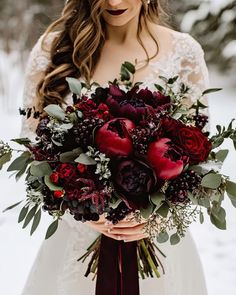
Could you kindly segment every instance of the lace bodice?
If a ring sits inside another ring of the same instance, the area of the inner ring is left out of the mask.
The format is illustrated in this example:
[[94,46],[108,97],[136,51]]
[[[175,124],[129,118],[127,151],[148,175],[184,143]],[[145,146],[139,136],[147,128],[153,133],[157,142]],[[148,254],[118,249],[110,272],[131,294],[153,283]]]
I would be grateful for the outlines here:
[[[150,69],[149,74],[143,79],[143,87],[148,86],[151,90],[154,86],[154,83],[162,84],[164,82],[157,76],[161,75],[168,78],[177,75],[180,77],[176,86],[177,88],[179,83],[183,82],[191,87],[191,92],[189,92],[189,100],[195,101],[200,95],[209,85],[209,80],[207,67],[204,58],[204,53],[200,44],[191,36],[187,33],[184,33],[171,30],[171,43],[169,47],[170,49],[168,53],[160,58],[149,62]],[[44,72],[50,60],[50,53],[41,48],[42,40],[44,35],[42,35],[37,42],[30,53],[26,68],[25,79],[25,83],[23,95],[23,106],[24,108],[36,105],[36,87]],[[36,119],[24,119],[23,117],[22,122],[21,136],[34,139],[35,135]],[[58,33],[56,32],[51,32],[46,39],[46,47],[50,48],[51,43]],[[65,102],[71,102],[71,93],[65,97]]]

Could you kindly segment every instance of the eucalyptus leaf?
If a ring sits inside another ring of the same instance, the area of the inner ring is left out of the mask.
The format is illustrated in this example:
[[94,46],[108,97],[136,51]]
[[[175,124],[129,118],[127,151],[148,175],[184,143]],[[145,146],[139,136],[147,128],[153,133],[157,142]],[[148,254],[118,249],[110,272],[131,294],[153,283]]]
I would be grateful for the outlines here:
[[78,156],[82,153],[82,149],[80,148],[76,148],[78,149],[75,149],[71,151],[60,154],[60,162],[64,163],[73,162],[74,162],[75,159],[79,157]]
[[202,95],[205,95],[211,93],[217,92],[222,90],[222,88],[212,88],[208,89],[204,91],[203,91]]
[[52,142],[57,146],[63,147],[62,146],[64,145],[62,143],[55,140],[56,139],[51,138]]
[[231,181],[227,181],[226,184],[226,190],[227,194],[231,196],[230,198],[234,198],[236,201],[236,183],[235,183]]
[[25,172],[28,166],[33,160],[34,159],[29,158],[25,163],[25,164],[20,171],[19,170],[15,176],[16,181],[18,181]]
[[0,157],[0,171],[2,169],[3,165],[10,161],[12,156],[12,154],[13,153],[10,152],[6,153]]
[[31,229],[30,234],[31,235],[34,233],[38,226],[40,222],[41,218],[41,208],[39,208],[39,209],[35,215],[33,221]]
[[30,142],[31,144],[31,140],[28,138],[19,138],[15,139],[11,139],[12,142],[15,142],[21,145],[25,145],[24,146],[29,144]]
[[215,156],[218,161],[224,162],[227,156],[228,156],[229,150],[225,149],[227,150],[221,150],[216,153]]
[[67,130],[71,129],[74,125],[71,123],[64,123],[66,124],[61,124],[60,127],[66,130]]
[[45,161],[35,161],[31,163],[30,172],[32,175],[40,178],[45,176],[46,175],[50,175],[52,174],[52,170],[49,164]]
[[124,65],[124,66],[130,73],[135,74],[135,66],[131,63],[126,61],[123,65]]
[[25,218],[25,219],[22,229],[23,227],[23,229],[27,227],[27,226],[33,218],[34,217],[38,207],[38,205],[35,205],[35,206],[31,208],[29,212],[27,214]]
[[175,245],[179,243],[180,242],[180,238],[178,234],[176,233],[172,235],[171,235],[170,239],[170,243],[171,245]]
[[69,88],[71,92],[78,95],[79,96],[81,96],[82,85],[80,81],[78,79],[71,77],[66,77],[66,81],[68,82]]
[[220,207],[219,209],[214,209],[214,206],[213,208],[210,215],[210,219],[212,223],[213,224],[218,228],[222,230],[226,230],[226,213],[224,209],[225,208]]
[[160,192],[157,192],[152,194],[151,193],[150,198],[153,204],[157,206],[159,208],[162,202],[163,201],[165,200],[165,196],[164,194]]
[[206,207],[204,208],[209,208],[210,206],[210,200],[207,198],[199,198],[198,201],[198,205],[201,206]]
[[157,237],[157,242],[160,243],[164,243],[168,241],[169,240],[169,236],[167,232],[161,232]]
[[80,155],[80,156],[74,160],[75,162],[86,165],[96,165],[97,163],[94,159],[83,153],[81,154]]
[[161,216],[165,218],[166,218],[169,212],[169,207],[167,203],[166,202],[162,202],[164,203],[156,210],[156,214],[157,213]]
[[20,212],[18,219],[18,223],[22,222],[25,218],[28,212],[29,208],[30,207],[26,205],[26,206],[23,207]]
[[5,212],[12,209],[16,207],[24,201],[22,200],[18,202],[12,205],[11,205],[3,210],[2,213],[6,213]]
[[8,172],[13,171],[20,171],[26,164],[26,163],[30,157],[31,156],[30,152],[26,151],[24,152],[11,163],[7,170]]
[[202,186],[207,188],[216,189],[220,186],[222,181],[221,178],[222,176],[220,174],[210,173],[206,175],[202,178],[201,184]]
[[141,207],[140,212],[143,218],[148,219],[153,212],[153,205],[150,203],[147,208],[142,208]]
[[203,212],[200,212],[199,219],[201,224],[205,223],[204,222],[204,216]]
[[53,222],[51,224],[48,228],[47,232],[46,233],[45,239],[47,239],[51,237],[56,231],[58,227],[59,222],[58,219]]
[[51,182],[50,177],[51,176],[47,175],[44,177],[44,181],[45,183],[51,191],[63,190],[62,189],[64,188],[57,186]]
[[49,104],[51,105],[46,106],[44,109],[45,112],[50,116],[54,118],[62,121],[65,120],[65,116],[66,116],[65,112],[59,105],[53,104]]

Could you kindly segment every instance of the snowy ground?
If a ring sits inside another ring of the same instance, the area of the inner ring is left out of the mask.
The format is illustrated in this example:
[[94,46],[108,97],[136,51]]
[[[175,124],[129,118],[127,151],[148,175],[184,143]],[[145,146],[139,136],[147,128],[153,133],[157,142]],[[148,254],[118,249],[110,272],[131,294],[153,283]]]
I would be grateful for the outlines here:
[[[204,225],[194,224],[191,228],[193,235],[200,253],[206,277],[209,293],[209,295],[231,295],[235,294],[236,284],[235,278],[236,270],[236,211],[226,199],[224,207],[228,210],[228,230],[224,232],[217,230],[208,223],[204,223]],[[46,216],[35,235],[30,237],[28,229],[24,230],[17,224],[18,208],[3,214],[0,213],[0,235],[1,239],[0,246],[0,272],[1,294],[8,295],[20,295],[23,285],[44,235],[50,219]],[[210,95],[211,122],[213,127],[216,123],[227,124],[232,117],[236,117],[236,100],[235,93],[236,89],[232,89],[229,78],[220,76],[212,72],[211,77],[211,87],[224,87],[224,90],[220,93]],[[9,205],[24,198],[24,185],[22,181],[16,184],[13,176],[9,179],[5,172],[0,174],[0,211]],[[7,140],[18,136],[20,129],[20,117],[15,113],[7,114],[1,110],[0,113],[0,138]],[[231,153],[224,165],[223,170],[226,175],[231,175],[232,179],[236,181],[236,156]],[[225,147],[229,147],[232,151],[232,146],[227,143]]]

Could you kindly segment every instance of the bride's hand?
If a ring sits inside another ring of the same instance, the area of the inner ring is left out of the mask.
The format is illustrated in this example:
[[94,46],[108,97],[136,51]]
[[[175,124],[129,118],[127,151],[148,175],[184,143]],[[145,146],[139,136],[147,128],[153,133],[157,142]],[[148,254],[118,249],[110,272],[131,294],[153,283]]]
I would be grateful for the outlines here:
[[92,228],[97,231],[107,236],[108,237],[118,240],[123,240],[126,242],[136,241],[148,237],[148,235],[144,232],[144,228],[146,221],[144,220],[140,223],[133,221],[127,220],[132,216],[128,216],[125,220],[120,221],[119,223],[115,225],[111,224],[105,219],[104,215],[101,215],[99,221],[93,222],[95,221],[87,221],[86,224],[87,224]]

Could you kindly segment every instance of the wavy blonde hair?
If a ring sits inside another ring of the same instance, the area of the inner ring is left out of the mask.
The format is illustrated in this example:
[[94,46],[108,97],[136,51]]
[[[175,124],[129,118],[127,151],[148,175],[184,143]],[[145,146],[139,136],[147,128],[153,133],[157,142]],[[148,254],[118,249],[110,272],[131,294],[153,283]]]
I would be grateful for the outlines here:
[[[104,4],[104,0],[67,0],[63,10],[61,16],[48,27],[43,38],[42,45],[43,50],[50,51],[50,62],[46,69],[45,74],[37,86],[36,94],[39,102],[38,109],[41,110],[47,105],[52,103],[62,105],[64,102],[64,98],[69,92],[69,88],[65,78],[69,76],[77,78],[83,77],[89,84],[105,42],[105,22],[102,17],[102,13]],[[147,24],[147,20],[159,24],[169,27],[169,14],[165,12],[160,0],[152,0],[148,6],[147,0],[141,0],[143,4],[141,10],[139,18],[139,24],[137,34],[137,39],[146,52],[147,62],[155,56],[150,58],[146,49],[140,37],[140,33],[144,24],[145,28],[155,42],[157,47],[157,51],[156,56],[158,52],[158,44],[155,38],[151,33]],[[45,42],[48,35],[53,32],[57,32],[56,36],[53,40],[50,49],[46,48]]]

